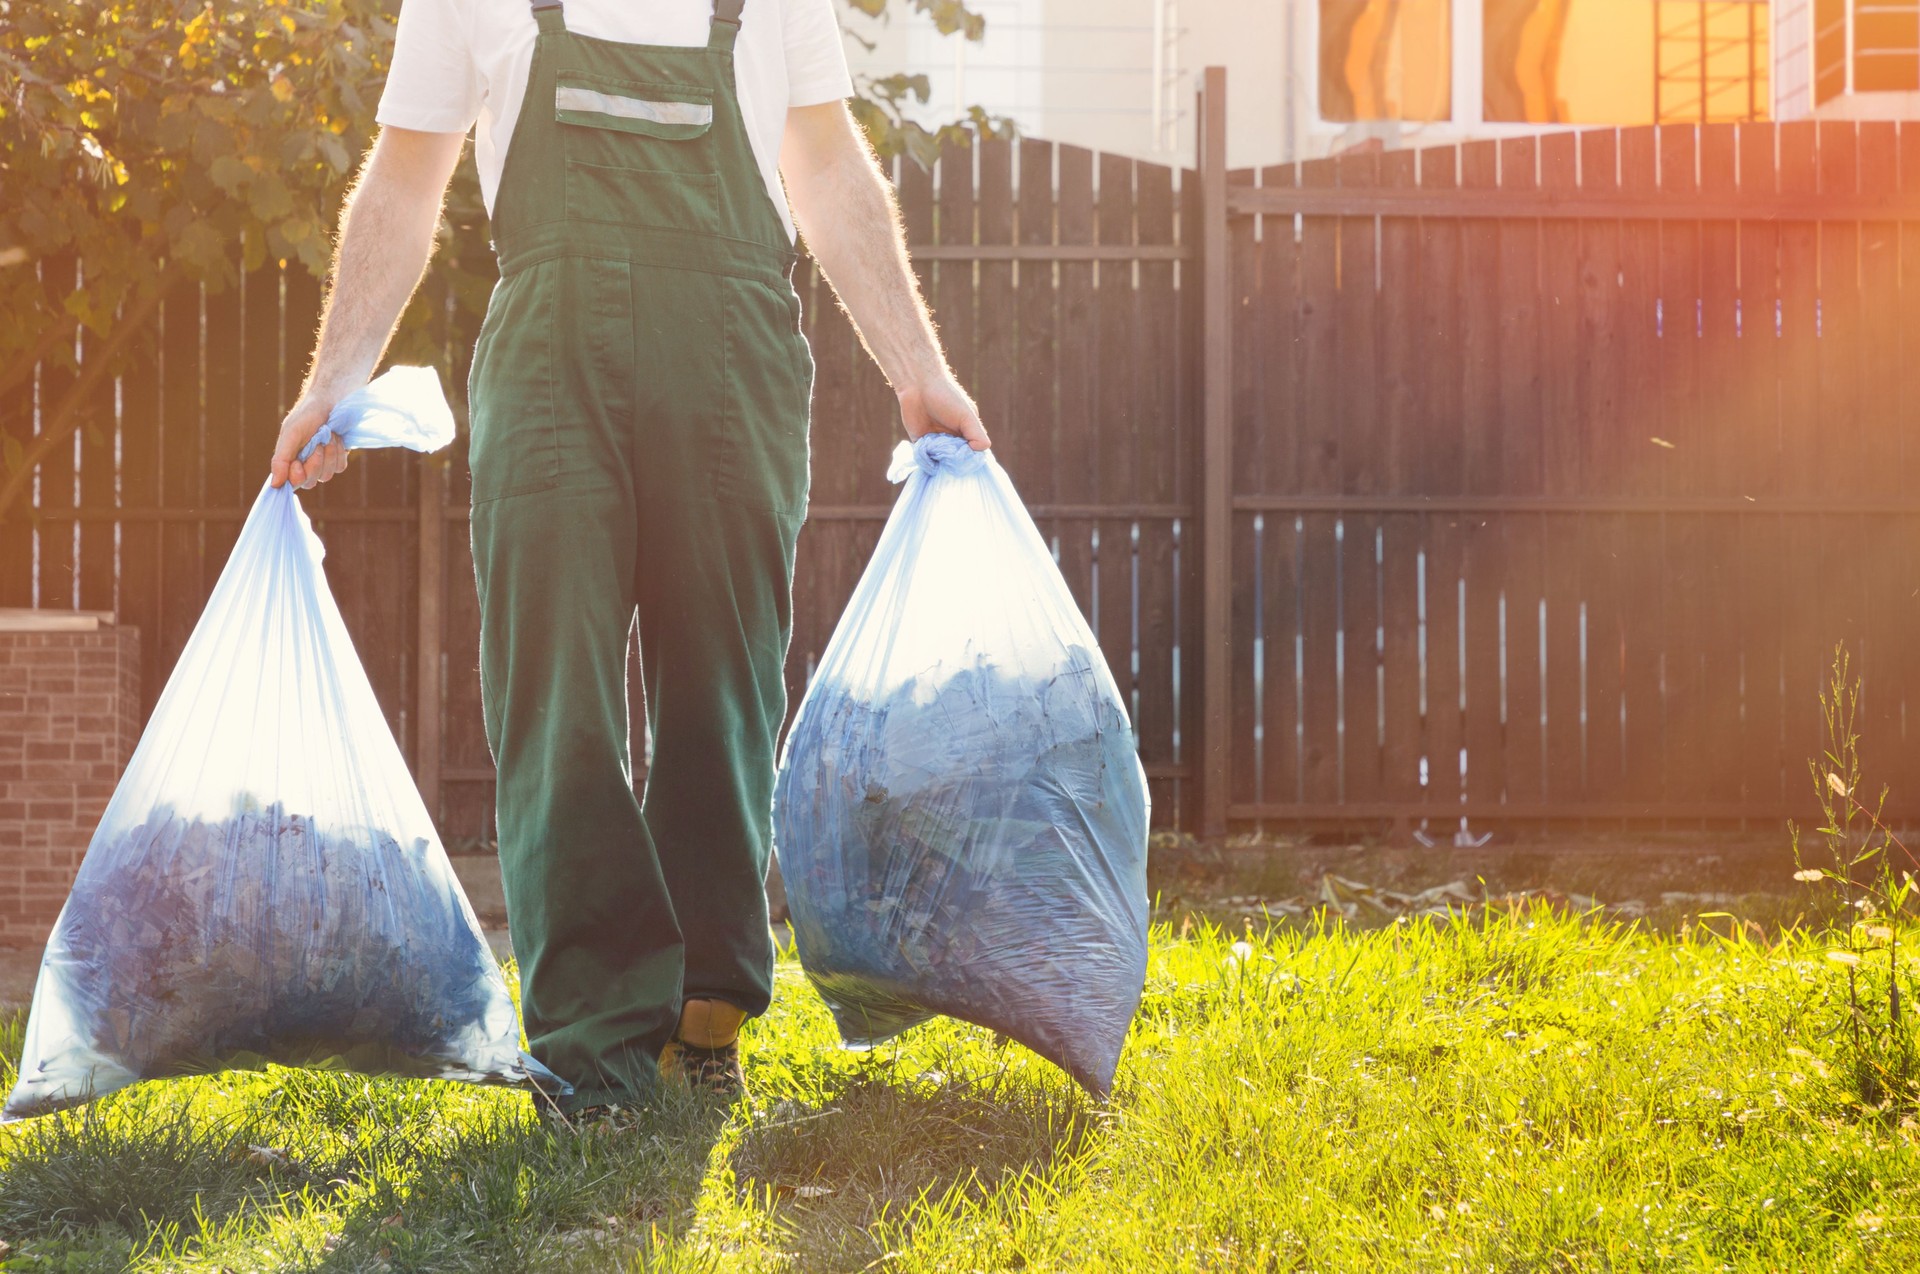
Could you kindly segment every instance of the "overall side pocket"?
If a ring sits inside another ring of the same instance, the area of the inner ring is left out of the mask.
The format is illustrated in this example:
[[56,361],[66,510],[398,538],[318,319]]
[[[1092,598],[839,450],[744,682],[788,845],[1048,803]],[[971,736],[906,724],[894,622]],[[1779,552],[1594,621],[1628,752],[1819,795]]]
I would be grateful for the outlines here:
[[553,332],[552,282],[544,278],[548,266],[534,266],[500,282],[495,291],[477,345],[469,383],[469,463],[472,475],[473,504],[554,488],[560,481]]

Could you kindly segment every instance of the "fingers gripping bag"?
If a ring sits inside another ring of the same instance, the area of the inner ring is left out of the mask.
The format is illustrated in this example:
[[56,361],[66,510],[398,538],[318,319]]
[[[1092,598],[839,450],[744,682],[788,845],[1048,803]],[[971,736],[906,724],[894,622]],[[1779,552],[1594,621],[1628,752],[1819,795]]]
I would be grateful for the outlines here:
[[[18,1078],[0,1116],[7,1121],[63,1109],[144,1079],[269,1062],[338,1064],[359,1071],[565,1088],[520,1049],[516,1009],[366,678],[321,569],[322,549],[292,487],[263,487],[100,822],[49,942],[36,985]],[[452,439],[453,420],[431,369],[393,370],[339,405],[313,447],[337,436],[352,448],[398,445],[430,452]]]
[[950,435],[928,435],[898,448],[890,478],[906,484],[801,703],[786,744],[775,797],[776,848],[800,958],[850,1046],[871,1046],[939,1013],[995,1029],[1055,1063],[1096,1095],[1108,1092],[1144,984],[1147,922],[1145,875],[1148,797],[1131,727],[1110,671],[1044,543],[997,460]]

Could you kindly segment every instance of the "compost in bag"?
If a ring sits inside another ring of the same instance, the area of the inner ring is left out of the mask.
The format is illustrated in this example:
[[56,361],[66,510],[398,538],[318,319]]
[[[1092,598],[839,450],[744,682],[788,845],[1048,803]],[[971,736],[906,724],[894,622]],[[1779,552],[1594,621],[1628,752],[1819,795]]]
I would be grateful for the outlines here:
[[[49,942],[36,987],[18,1080],[0,1116],[15,1119],[66,1108],[144,1079],[238,1066],[325,1063],[375,1073],[538,1085],[556,1094],[566,1087],[519,1050],[519,1017],[375,698],[321,571],[322,549],[292,487],[263,488],[101,821]],[[400,445],[431,452],[452,439],[452,421],[433,371],[398,368],[340,404],[315,446],[336,435],[353,447]]]
[[947,434],[900,446],[890,478],[907,483],[801,704],[788,739],[776,791],[776,847],[802,963],[850,1045],[871,1046],[939,1013],[992,1028],[1032,1048],[1098,1094],[1108,1091],[1145,979],[1147,910],[1145,869],[1148,799],[1131,727],[1112,677],[1047,548],[996,460]]

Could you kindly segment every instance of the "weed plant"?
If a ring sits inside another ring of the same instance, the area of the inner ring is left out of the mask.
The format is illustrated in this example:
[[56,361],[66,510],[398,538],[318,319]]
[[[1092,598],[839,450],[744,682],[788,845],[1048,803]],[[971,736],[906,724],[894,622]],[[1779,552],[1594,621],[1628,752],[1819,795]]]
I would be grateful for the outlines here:
[[1823,823],[1814,833],[1825,861],[1810,865],[1803,856],[1799,828],[1790,823],[1798,880],[1827,889],[1831,899],[1826,958],[1842,970],[1846,1002],[1830,1028],[1844,1045],[1844,1067],[1863,1105],[1873,1110],[1910,1114],[1920,1107],[1920,1054],[1916,1050],[1912,1010],[1912,962],[1902,957],[1901,936],[1911,925],[1915,880],[1912,871],[1920,862],[1884,820],[1888,790],[1883,786],[1870,807],[1861,797],[1863,782],[1857,723],[1862,687],[1852,676],[1848,652],[1839,647],[1820,703],[1827,741],[1822,756],[1809,762]]

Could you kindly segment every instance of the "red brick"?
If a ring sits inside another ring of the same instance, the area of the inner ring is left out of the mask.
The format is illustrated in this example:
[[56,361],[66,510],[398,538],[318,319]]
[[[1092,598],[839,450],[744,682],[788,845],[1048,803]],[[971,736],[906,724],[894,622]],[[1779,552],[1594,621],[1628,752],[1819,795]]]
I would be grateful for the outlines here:
[[74,814],[73,802],[44,801],[29,802],[28,809],[28,822],[70,821]]
[[80,763],[65,761],[61,762],[30,762],[25,766],[27,782],[34,784],[73,784],[84,778],[88,767]]
[[72,759],[73,750],[71,743],[51,740],[34,740],[27,743],[26,754],[29,761],[64,761]]

